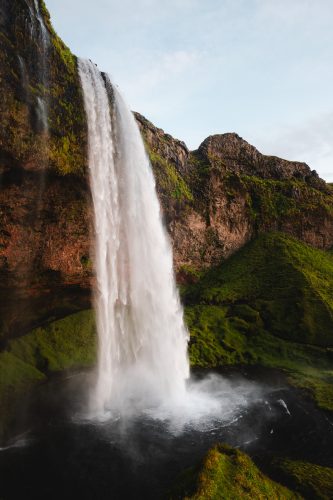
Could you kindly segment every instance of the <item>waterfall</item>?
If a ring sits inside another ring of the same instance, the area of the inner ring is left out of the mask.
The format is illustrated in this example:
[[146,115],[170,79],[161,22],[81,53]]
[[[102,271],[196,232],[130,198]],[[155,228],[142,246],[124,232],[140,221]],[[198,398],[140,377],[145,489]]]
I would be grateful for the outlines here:
[[[47,134],[49,130],[48,121],[49,107],[47,91],[49,84],[48,56],[50,44],[50,36],[47,28],[45,24],[43,16],[41,12],[39,0],[33,0],[33,9],[28,1],[26,4],[29,10],[30,20],[29,24],[30,30],[30,36],[32,40],[38,41],[37,79],[37,81],[40,86],[40,95],[36,96],[36,100],[35,104],[36,108],[36,114],[38,126],[38,131]],[[29,83],[26,78],[22,82],[28,92]],[[20,55],[20,69],[25,67],[25,62]]]
[[96,277],[95,306],[99,343],[97,377],[91,400],[92,411],[99,416],[133,408],[153,407],[166,402],[179,402],[185,396],[185,382],[189,375],[189,365],[187,355],[188,334],[183,322],[183,313],[174,279],[171,245],[163,225],[151,168],[138,127],[133,116],[116,88],[90,61],[80,60],[79,67],[88,126],[89,168],[95,220],[95,244],[94,248]]

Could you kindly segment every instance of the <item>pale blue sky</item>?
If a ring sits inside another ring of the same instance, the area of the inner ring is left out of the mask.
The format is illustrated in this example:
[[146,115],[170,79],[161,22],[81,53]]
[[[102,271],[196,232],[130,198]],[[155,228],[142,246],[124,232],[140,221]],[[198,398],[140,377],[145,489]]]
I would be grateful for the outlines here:
[[46,0],[55,29],[77,56],[89,58],[96,62],[101,70],[107,71],[122,90],[132,109],[139,111],[155,124],[183,141],[193,150],[211,133],[236,132],[264,153],[278,155],[287,159],[305,161],[325,179],[333,181],[333,0],[94,0]]

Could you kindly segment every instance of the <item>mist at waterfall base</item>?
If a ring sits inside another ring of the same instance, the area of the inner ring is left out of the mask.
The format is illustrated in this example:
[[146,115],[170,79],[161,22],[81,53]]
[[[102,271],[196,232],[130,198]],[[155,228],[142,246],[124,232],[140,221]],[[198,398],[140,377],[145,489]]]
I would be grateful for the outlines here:
[[116,87],[112,85],[107,75],[102,75],[92,62],[80,59],[79,68],[87,117],[90,179],[95,219],[95,258],[96,280],[95,305],[99,345],[96,383],[90,397],[89,417],[102,421],[116,417],[129,418],[139,414],[166,421],[174,428],[218,418],[226,421],[244,405],[248,405],[254,389],[245,387],[238,391],[231,391],[224,379],[213,375],[197,383],[189,380],[189,363],[187,355],[188,334],[183,319],[183,313],[174,277],[171,245],[163,225],[152,171],[137,124]]
[[[71,374],[66,380],[62,377],[39,387],[31,406],[29,431],[8,443],[0,452],[1,495],[8,500],[15,500],[23,498],[46,499],[72,498],[85,499],[164,499],[172,497],[170,490],[181,474],[190,467],[197,467],[209,448],[219,442],[227,443],[234,447],[240,447],[265,468],[272,457],[280,455],[332,467],[333,425],[329,415],[319,409],[303,391],[287,387],[283,376],[270,370],[247,368],[243,375],[239,372],[226,370],[223,374],[226,404],[230,399],[230,394],[247,394],[252,387],[251,404],[237,409],[233,406],[224,421],[204,419],[204,425],[187,425],[181,429],[167,427],[164,421],[141,414],[130,418],[111,419],[103,421],[75,419],[72,415],[80,415],[84,405],[83,396],[89,384],[95,384],[88,373]],[[198,383],[205,380],[205,374],[193,374],[198,377]],[[256,392],[259,385],[261,390]]]

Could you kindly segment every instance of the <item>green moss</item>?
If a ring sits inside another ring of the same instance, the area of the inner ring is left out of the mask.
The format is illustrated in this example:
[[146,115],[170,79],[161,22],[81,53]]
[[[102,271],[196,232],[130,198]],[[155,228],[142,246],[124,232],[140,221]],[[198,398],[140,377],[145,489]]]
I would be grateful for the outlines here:
[[261,472],[247,455],[239,450],[233,449],[226,445],[218,445],[210,450],[204,460],[199,470],[188,471],[187,476],[182,478],[182,484],[179,492],[172,498],[183,498],[189,500],[228,500],[249,499],[276,500],[299,499],[303,498],[298,494],[294,493],[285,487],[271,480]]
[[44,327],[36,329],[20,338],[13,340],[9,343],[9,351],[18,358],[46,373],[50,372],[61,371],[74,366],[88,366],[92,365],[95,359],[95,326],[94,317],[91,311],[83,311],[54,322]]
[[[47,166],[62,175],[73,174],[84,176],[86,172],[86,154],[87,138],[86,123],[81,86],[77,68],[77,59],[57,35],[53,29],[47,9],[43,0],[38,0],[41,13],[50,36],[50,43],[47,50],[47,63],[45,69],[41,59],[40,40],[36,37],[31,38],[31,33],[26,24],[27,7],[24,2],[14,2],[6,7],[8,19],[15,19],[15,22],[4,23],[3,34],[0,38],[0,91],[5,97],[0,104],[1,121],[0,130],[0,148],[7,153],[20,165],[33,164],[34,168]],[[48,113],[48,131],[39,129],[37,117],[37,98],[43,99],[47,103]],[[16,55],[20,53],[20,61]]]
[[193,196],[188,186],[177,170],[175,166],[170,163],[155,152],[150,150],[149,155],[153,168],[156,181],[159,188],[166,195],[179,201],[193,201]]
[[0,382],[0,397],[1,401],[12,393],[12,391],[18,391],[22,388],[32,384],[36,381],[43,380],[45,377],[36,367],[18,358],[11,352],[4,352],[0,354],[0,371],[1,375]]
[[302,461],[294,461],[287,459],[276,460],[273,465],[292,487],[294,489],[306,497],[315,500],[328,500],[332,498],[333,492],[333,469]]
[[14,407],[14,403],[19,397],[37,383],[46,379],[47,375],[69,369],[92,366],[96,358],[96,339],[94,315],[92,311],[86,310],[66,317],[60,320],[55,321],[44,327],[38,328],[24,336],[9,342],[6,351],[0,352],[0,397],[2,410],[0,417],[0,434],[10,422],[12,417],[11,412]]
[[333,345],[333,261],[326,253],[308,246],[286,235],[273,233],[261,236],[247,245],[220,266],[211,270],[196,284],[190,287],[184,297],[186,304],[198,303],[218,305],[244,303],[259,313],[267,329],[276,335],[289,340],[325,346]]
[[268,233],[254,241],[220,266],[208,272],[195,284],[188,286],[183,293],[186,309],[185,317],[191,334],[189,351],[192,366],[213,367],[237,364],[248,364],[283,369],[292,385],[307,389],[320,407],[333,410],[333,359],[331,347],[333,343],[332,298],[333,274],[332,260],[330,256],[284,235]]
[[299,216],[303,216],[305,212],[310,213],[321,211],[322,216],[324,213],[331,214],[333,209],[332,202],[332,196],[324,191],[319,191],[305,182],[294,178],[281,180],[269,179],[264,179],[254,176],[246,176],[244,175],[239,177],[243,185],[249,193],[248,204],[251,217],[256,221],[258,225],[267,225],[279,220],[294,218],[294,225],[297,226]]
[[197,282],[200,278],[202,274],[195,266],[192,266],[188,264],[184,264],[178,267],[178,274],[183,277],[187,283],[192,283]]
[[237,329],[233,327],[226,317],[226,309],[218,306],[209,306],[197,305],[199,306],[187,307],[185,311],[185,319],[190,330],[191,335],[189,351],[191,364],[194,366],[207,367],[214,367],[244,363],[244,339],[241,333]]

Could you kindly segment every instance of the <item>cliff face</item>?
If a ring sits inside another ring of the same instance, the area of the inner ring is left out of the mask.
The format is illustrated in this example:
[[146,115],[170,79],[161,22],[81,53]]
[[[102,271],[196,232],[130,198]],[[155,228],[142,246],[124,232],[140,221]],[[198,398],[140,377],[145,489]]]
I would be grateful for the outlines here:
[[[0,9],[0,180],[0,336],[5,346],[7,337],[20,335],[34,326],[90,305],[90,292],[93,275],[91,251],[92,210],[87,172],[87,135],[82,93],[77,68],[77,60],[53,31],[43,0],[3,0]],[[236,134],[215,135],[207,138],[196,151],[190,152],[184,143],[166,134],[140,115],[136,114],[152,163],[165,221],[173,242],[175,264],[179,281],[191,281],[198,270],[218,264],[258,234],[272,230],[284,231],[316,247],[326,249],[333,246],[333,191],[306,165],[263,155]]]
[[86,124],[76,59],[53,31],[44,3],[36,0],[2,0],[0,11],[0,188],[0,339],[17,334],[42,321],[90,303],[90,278],[91,273],[89,232],[91,224],[90,195],[86,175]]
[[333,245],[333,189],[304,163],[287,161],[276,157],[262,155],[259,151],[236,134],[225,134],[208,137],[200,146],[197,151],[189,152],[183,144],[167,135],[139,116],[137,116],[153,165],[156,178],[169,168],[175,169],[179,177],[178,183],[183,182],[188,196],[179,196],[172,186],[167,192],[157,181],[157,188],[160,195],[167,224],[173,241],[175,262],[181,276],[191,270],[218,264],[224,258],[228,257],[244,245],[247,241],[261,233],[274,230],[285,232],[317,248],[328,249]]

